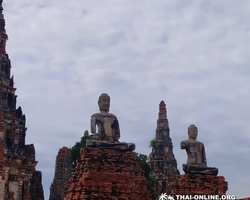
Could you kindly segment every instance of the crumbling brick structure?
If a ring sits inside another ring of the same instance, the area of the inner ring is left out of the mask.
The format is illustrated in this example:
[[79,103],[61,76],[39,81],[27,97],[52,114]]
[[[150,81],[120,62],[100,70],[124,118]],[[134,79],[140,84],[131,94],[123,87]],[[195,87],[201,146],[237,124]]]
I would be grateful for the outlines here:
[[169,193],[171,184],[177,179],[180,173],[177,167],[177,162],[174,155],[173,150],[173,145],[170,136],[169,121],[168,123],[166,105],[164,101],[161,101],[159,105],[159,113],[157,123],[156,134],[155,138],[152,143],[152,151],[149,156],[148,160],[153,176],[155,180],[155,185],[154,190],[157,197],[162,193]]
[[81,158],[77,161],[77,165],[71,180],[70,186],[64,200],[152,200],[151,193],[148,187],[147,182],[143,171],[139,165],[137,153],[130,151],[123,152],[121,151],[109,149],[91,148],[81,148]]
[[69,187],[69,180],[71,176],[72,170],[72,166],[71,149],[67,148],[68,147],[64,147],[59,150],[56,160],[55,171],[53,182],[51,185],[50,190],[50,196],[49,200],[63,200],[64,198],[65,193]]
[[172,186],[171,190],[171,194],[174,195],[200,195],[198,194],[205,195],[225,195],[228,188],[227,186],[227,182],[225,182],[225,178],[222,176],[205,175],[195,174],[186,174],[179,176],[179,177]]
[[5,21],[2,12],[3,10],[2,5],[3,1],[0,0],[0,199],[3,200],[44,200],[43,187],[42,188],[41,172],[37,171],[36,170],[37,161],[35,159],[35,149],[33,144],[27,145],[25,144],[26,128],[25,126],[26,122],[26,118],[22,111],[21,107],[16,108],[17,95],[15,95],[16,88],[14,88],[14,80],[13,75],[11,78],[11,62],[5,50],[5,45],[8,38],[5,29]]

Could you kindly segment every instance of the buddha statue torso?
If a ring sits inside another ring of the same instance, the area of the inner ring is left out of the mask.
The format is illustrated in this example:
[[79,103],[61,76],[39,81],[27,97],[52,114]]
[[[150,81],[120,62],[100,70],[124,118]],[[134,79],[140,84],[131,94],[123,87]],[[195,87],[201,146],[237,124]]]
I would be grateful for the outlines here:
[[[91,116],[91,132],[95,134],[96,138],[96,139],[103,140],[111,142],[118,142],[118,141],[120,137],[120,133],[118,120],[116,116],[110,113],[96,113]],[[96,129],[97,126],[97,131]]]
[[194,141],[186,140],[181,142],[181,148],[186,150],[188,158],[187,159],[187,164],[189,165],[206,166],[206,160],[205,149],[204,144],[198,141]]

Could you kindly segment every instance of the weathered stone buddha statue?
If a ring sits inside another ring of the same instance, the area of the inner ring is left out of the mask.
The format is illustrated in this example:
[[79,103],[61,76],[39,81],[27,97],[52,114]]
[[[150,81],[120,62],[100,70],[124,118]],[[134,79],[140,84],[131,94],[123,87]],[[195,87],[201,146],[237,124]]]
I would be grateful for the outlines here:
[[100,140],[104,140],[108,142],[118,142],[118,141],[120,137],[120,132],[118,120],[116,116],[110,113],[109,112],[110,102],[110,98],[107,94],[103,93],[99,98],[98,105],[99,105],[100,113],[96,113],[91,116],[91,131],[94,135],[95,139]]
[[96,113],[91,116],[91,132],[94,136],[94,140],[87,140],[87,147],[91,147],[108,148],[123,150],[134,150],[135,148],[135,144],[131,143],[123,143],[119,142],[120,137],[120,133],[119,124],[117,117],[113,114],[109,113],[110,103],[110,98],[108,94],[104,93],[100,95],[98,102],[100,113]]
[[188,158],[187,160],[187,164],[183,164],[183,169],[186,174],[196,174],[215,175],[215,177],[218,173],[218,169],[216,168],[211,167],[207,167],[207,162],[206,157],[204,144],[196,140],[197,138],[198,132],[198,128],[194,125],[193,124],[188,127],[188,131],[189,139],[181,142],[181,149],[185,149],[187,153]]

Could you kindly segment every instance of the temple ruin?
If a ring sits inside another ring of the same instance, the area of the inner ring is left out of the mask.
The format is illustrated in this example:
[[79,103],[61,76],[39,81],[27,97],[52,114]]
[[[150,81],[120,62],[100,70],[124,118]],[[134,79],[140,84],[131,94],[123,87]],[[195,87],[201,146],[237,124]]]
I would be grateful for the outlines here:
[[151,168],[152,174],[155,180],[155,186],[154,190],[157,197],[162,193],[170,193],[170,186],[173,181],[181,174],[177,168],[177,162],[174,155],[173,150],[173,146],[172,141],[170,137],[170,132],[169,123],[167,117],[167,113],[165,101],[161,101],[159,105],[159,111],[157,123],[155,138],[151,141],[152,151],[149,156],[148,161]]
[[114,114],[109,113],[110,101],[110,97],[104,93],[99,98],[98,103],[100,112],[96,113],[91,116],[91,131],[94,135],[93,139],[87,140],[86,145],[88,147],[81,149],[81,156],[78,161],[71,179],[70,180],[70,186],[65,196],[64,200],[78,200],[82,199],[97,200],[127,200],[131,199],[142,200],[152,200],[152,196],[144,173],[139,164],[137,153],[134,152],[135,148],[135,144],[131,143],[119,142],[120,135],[120,131],[118,119]]
[[3,0],[0,0],[0,32],[1,36],[0,41],[0,200],[44,200],[44,196],[42,184],[42,176],[41,172],[36,170],[37,162],[35,158],[35,148],[33,144],[26,144],[25,140],[26,134],[26,117],[23,113],[21,107],[16,108],[17,96],[15,93],[16,89],[14,86],[14,78],[11,74],[11,63],[8,55],[5,50],[5,47],[8,37],[5,30],[5,21],[3,13],[2,15],[3,8],[2,6]]
[[69,148],[65,147],[64,147],[60,149],[59,150],[56,160],[54,177],[53,182],[51,185],[50,190],[50,195],[49,200],[63,200],[66,192],[69,186],[69,179],[71,178],[72,172],[72,164],[71,151]]

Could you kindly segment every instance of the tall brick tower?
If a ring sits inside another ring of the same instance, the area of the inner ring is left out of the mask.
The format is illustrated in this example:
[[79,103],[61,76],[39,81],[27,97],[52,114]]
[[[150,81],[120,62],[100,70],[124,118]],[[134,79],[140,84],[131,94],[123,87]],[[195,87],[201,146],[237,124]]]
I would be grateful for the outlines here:
[[5,48],[6,42],[8,38],[5,29],[5,21],[2,13],[3,9],[2,6],[3,0],[0,0],[0,199],[7,200],[19,200],[23,199],[28,200],[44,200],[43,188],[41,181],[41,172],[35,170],[37,163],[35,159],[35,149],[33,144],[27,145],[25,143],[26,129],[26,118],[22,111],[21,107],[16,108],[17,95],[15,95],[16,88],[14,88],[14,80],[13,75],[11,78],[11,63]]
[[69,181],[70,177],[71,179],[72,171],[72,164],[71,149],[67,148],[68,147],[64,147],[60,149],[59,150],[56,160],[55,170],[53,182],[51,185],[50,190],[50,195],[49,200],[63,200],[64,198],[65,193],[69,187],[70,182]]
[[166,105],[164,101],[161,101],[159,105],[159,111],[157,123],[156,134],[155,138],[152,142],[152,152],[150,153],[148,161],[152,171],[153,176],[155,180],[155,193],[158,197],[162,193],[170,193],[170,185],[180,174],[177,168],[177,162],[174,155],[173,150],[173,146],[172,141],[170,137],[170,133],[169,124],[167,117]]

